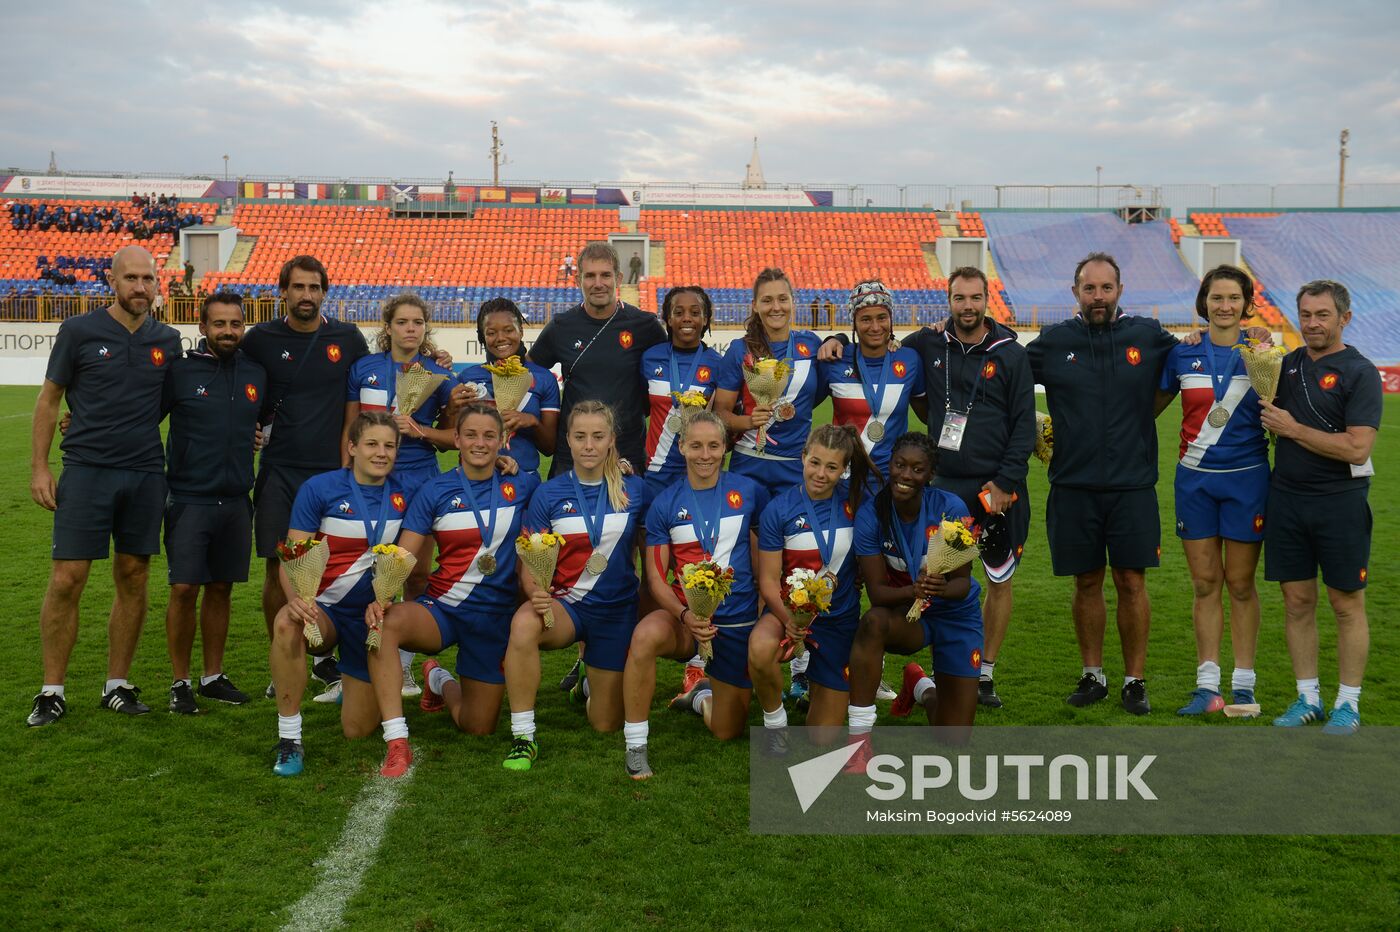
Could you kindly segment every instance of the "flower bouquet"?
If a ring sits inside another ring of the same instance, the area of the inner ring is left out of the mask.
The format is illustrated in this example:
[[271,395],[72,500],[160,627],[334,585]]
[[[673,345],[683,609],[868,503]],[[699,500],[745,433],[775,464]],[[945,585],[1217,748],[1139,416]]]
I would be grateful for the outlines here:
[[1035,440],[1033,455],[1048,466],[1053,453],[1053,429],[1050,415],[1042,412],[1036,412]]
[[[287,539],[278,544],[276,550],[283,569],[296,595],[309,605],[313,605],[329,559],[329,546],[320,540],[310,539],[295,541]],[[320,628],[313,622],[304,623],[303,635],[311,648],[318,648],[324,643]]]
[[[786,389],[792,373],[792,367],[788,362],[772,358],[755,360],[750,356],[746,355],[742,369],[745,382],[756,404],[760,406],[771,407],[780,399]],[[756,450],[761,453],[766,443],[767,424],[758,429],[756,440]]]
[[1276,396],[1285,352],[1283,348],[1248,336],[1243,342],[1235,346],[1239,351],[1251,385],[1261,399],[1270,404]]
[[[416,556],[410,551],[395,544],[378,544],[371,549],[374,557],[372,584],[376,601],[382,605],[388,605],[399,595],[405,582],[416,566]],[[372,651],[377,651],[380,645],[380,629],[376,626],[368,628],[366,647]]]
[[[515,542],[515,548],[518,556],[531,573],[536,585],[550,591],[564,536],[547,532],[520,533]],[[552,628],[554,623],[552,611],[541,612],[541,619],[545,628]]]
[[[798,626],[808,629],[817,615],[829,610],[833,593],[833,587],[830,579],[809,569],[799,567],[792,570],[784,581],[784,604]],[[796,640],[793,644],[793,657],[802,657],[806,652],[805,637]]]
[[430,372],[416,361],[398,375],[396,394],[393,409],[396,413],[411,417],[416,412],[446,378],[446,374]]
[[[938,530],[930,535],[926,554],[920,568],[927,575],[946,574],[971,562],[980,552],[976,539],[969,528],[959,520],[941,520]],[[906,616],[907,622],[917,621],[929,605],[929,600],[916,598]],[[916,576],[917,572],[911,572],[911,578]]]
[[[681,583],[687,607],[696,615],[707,620],[711,619],[731,590],[734,580],[733,568],[723,567],[712,561],[703,561],[697,563],[685,564],[681,569]],[[712,641],[699,644],[699,655],[707,661],[713,658]]]

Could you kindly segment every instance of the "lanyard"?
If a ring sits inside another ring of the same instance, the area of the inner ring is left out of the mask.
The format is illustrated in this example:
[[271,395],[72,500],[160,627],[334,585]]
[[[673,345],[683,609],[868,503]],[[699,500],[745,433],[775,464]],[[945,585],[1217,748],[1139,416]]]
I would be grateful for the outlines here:
[[294,370],[291,378],[276,402],[273,406],[267,422],[272,423],[288,395],[296,383],[297,378],[300,374],[318,340],[323,328],[327,326],[327,319],[322,315],[320,322],[308,341],[301,359]]
[[1233,367],[1234,353],[1233,349],[1229,350],[1231,357],[1231,366],[1226,370],[1225,379],[1218,377],[1216,371],[1215,348],[1208,334],[1204,340],[1207,360],[1210,371],[1214,399],[1217,404],[1221,403],[1224,393],[1221,389],[1225,380],[1229,378]]
[[[917,558],[914,555],[916,548],[902,526],[902,522],[896,510],[893,514],[893,532],[906,565],[906,570],[912,582],[917,577],[924,552],[920,551]],[[928,516],[926,491],[921,491],[919,514],[915,532],[917,539],[924,540],[926,536]]]
[[1322,416],[1313,403],[1308,387],[1308,378],[1303,367],[1308,358],[1304,352],[1300,357],[1298,369],[1299,380],[1302,387],[1305,400],[1315,417],[1326,427],[1329,432],[1339,433],[1328,420]]
[[[945,346],[944,370],[945,374],[945,410],[955,410],[951,394],[950,360],[951,356],[950,351],[951,341],[957,338],[949,336]],[[967,407],[961,413],[969,416],[976,399],[976,376],[974,376],[974,383],[969,392],[969,399]],[[966,362],[966,350],[962,351],[963,364]]]
[[[567,381],[577,367],[586,353],[612,322],[621,308],[623,302],[619,301],[613,314],[605,320],[598,330],[581,349],[569,367],[568,371],[565,375],[565,382],[564,389],[567,390]],[[586,309],[580,308],[585,316],[589,316]]]
[[833,556],[836,533],[836,504],[837,496],[834,492],[827,500],[827,513],[825,522],[818,521],[816,513],[816,502],[808,495],[805,486],[802,490],[804,512],[812,528],[819,554],[827,571],[834,572],[835,568],[831,566]]
[[367,550],[380,543],[380,534],[387,529],[387,520],[390,498],[387,482],[381,488],[381,497],[378,520],[371,522],[369,518],[369,512],[359,485],[351,468],[346,470],[352,498],[367,532]]
[[687,483],[692,513],[692,524],[707,560],[712,559],[718,548],[720,533],[722,495],[720,481],[717,481],[715,486],[711,491],[711,498],[713,499],[712,520],[706,520],[696,490]]
[[609,502],[607,492],[604,484],[600,484],[598,491],[598,505],[596,514],[591,514],[586,504],[582,487],[575,471],[571,471],[570,475],[579,501],[579,510],[584,521],[588,537],[593,550],[597,550],[600,544],[606,516],[609,512]]
[[485,520],[482,515],[470,480],[466,475],[464,470],[459,467],[458,471],[461,486],[481,536],[481,550],[484,552],[490,549],[494,536],[493,532],[497,511],[497,505],[499,498],[499,482],[494,469],[491,476],[491,492]]
[[860,381],[862,392],[868,405],[871,417],[880,420],[880,403],[887,381],[886,377],[889,367],[889,353],[887,352],[881,359],[876,382],[873,387],[868,383],[865,374],[868,365],[864,361],[864,355],[858,344],[855,349],[857,373]]
[[[697,347],[692,355],[690,369],[682,377],[678,369],[675,348],[673,344],[670,350],[669,359],[671,386],[673,391],[683,394],[690,383],[699,361],[701,347]],[[680,402],[672,398],[673,407],[680,407]]]

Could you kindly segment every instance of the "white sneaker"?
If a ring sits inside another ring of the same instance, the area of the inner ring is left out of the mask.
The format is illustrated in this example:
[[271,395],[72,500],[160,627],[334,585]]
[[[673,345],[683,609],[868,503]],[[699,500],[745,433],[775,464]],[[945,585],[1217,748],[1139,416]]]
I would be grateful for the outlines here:
[[882,680],[880,683],[875,695],[876,700],[882,702],[887,702],[892,701],[897,697],[897,693],[887,683]]
[[313,701],[320,703],[332,703],[339,704],[342,699],[342,687],[340,681],[338,680],[324,691],[313,697]]
[[422,695],[422,688],[415,679],[413,674],[412,663],[403,667],[403,682],[401,695],[406,698],[418,697]]

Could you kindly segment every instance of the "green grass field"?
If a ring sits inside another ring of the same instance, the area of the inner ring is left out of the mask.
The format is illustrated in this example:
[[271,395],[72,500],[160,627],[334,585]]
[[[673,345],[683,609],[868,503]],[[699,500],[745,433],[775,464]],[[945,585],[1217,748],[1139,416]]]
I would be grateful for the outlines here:
[[[748,745],[715,743],[697,718],[664,710],[681,668],[662,667],[650,743],[656,779],[636,785],[623,775],[620,735],[596,736],[553,685],[572,661],[571,651],[548,655],[538,711],[542,757],[527,775],[501,769],[509,728],[490,738],[461,737],[444,717],[407,711],[419,762],[380,848],[343,917],[348,927],[428,930],[489,927],[947,928],[1394,928],[1400,925],[1400,843],[1389,837],[761,837],[748,834]],[[307,772],[297,780],[270,775],[277,726],[272,702],[213,708],[193,720],[164,712],[169,676],[164,640],[164,560],[153,563],[150,614],[132,677],[156,712],[131,720],[96,709],[105,669],[105,622],[111,595],[108,563],[94,567],[68,681],[69,715],[55,727],[28,730],[22,723],[40,681],[38,613],[46,581],[50,516],[29,500],[27,463],[33,388],[0,388],[0,517],[10,542],[0,572],[12,640],[0,656],[0,745],[5,842],[0,859],[0,896],[10,928],[278,928],[319,877],[315,864],[336,844],[349,810],[380,764],[384,745],[377,736],[351,743],[340,737],[336,707],[305,703]],[[978,716],[979,725],[1088,723],[1146,727],[1261,727],[1293,697],[1277,587],[1260,581],[1264,620],[1257,666],[1264,721],[1183,723],[1172,713],[1195,684],[1189,582],[1170,514],[1176,407],[1162,416],[1163,567],[1148,576],[1154,616],[1147,675],[1156,712],[1144,722],[1130,718],[1113,700],[1079,713],[1062,703],[1080,672],[1068,610],[1069,583],[1051,577],[1043,533],[1044,468],[1032,461],[1033,532],[1016,585],[1016,610],[997,674],[1006,709]],[[1392,533],[1400,503],[1392,465],[1400,461],[1400,399],[1388,397],[1371,500],[1376,526],[1368,596],[1373,644],[1361,709],[1367,726],[1400,724],[1397,548]],[[255,586],[236,587],[227,671],[244,690],[258,693],[268,680],[265,636]],[[1336,684],[1334,628],[1322,610],[1323,697],[1329,706]],[[1110,623],[1107,671],[1113,686],[1123,670]],[[1249,792],[1249,774],[1220,793]]]

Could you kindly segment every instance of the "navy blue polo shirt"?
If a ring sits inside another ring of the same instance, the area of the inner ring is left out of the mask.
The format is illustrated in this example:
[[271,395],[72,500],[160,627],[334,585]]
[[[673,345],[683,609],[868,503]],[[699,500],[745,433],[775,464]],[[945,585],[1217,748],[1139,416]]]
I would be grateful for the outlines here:
[[60,327],[49,358],[46,379],[64,388],[73,420],[61,443],[64,465],[83,465],[160,473],[164,468],[164,458],[159,428],[162,417],[161,398],[167,371],[183,349],[178,331],[148,315],[134,333],[112,317],[106,307],[64,320]]
[[253,486],[253,436],[267,400],[265,369],[239,350],[226,360],[208,351],[203,341],[199,347],[173,362],[166,384],[164,406],[169,414],[167,483],[173,503],[213,504],[227,499],[246,496]]
[[323,471],[341,468],[340,448],[348,373],[353,363],[368,353],[367,343],[356,325],[323,317],[319,329],[309,334],[290,329],[284,318],[255,326],[246,334],[241,350],[266,370],[268,403],[272,410],[272,437],[261,455],[261,463]]

